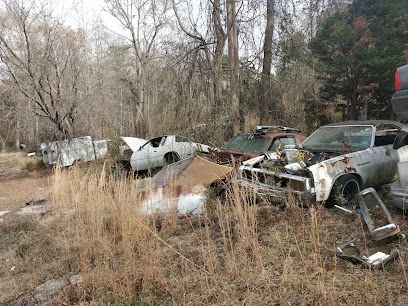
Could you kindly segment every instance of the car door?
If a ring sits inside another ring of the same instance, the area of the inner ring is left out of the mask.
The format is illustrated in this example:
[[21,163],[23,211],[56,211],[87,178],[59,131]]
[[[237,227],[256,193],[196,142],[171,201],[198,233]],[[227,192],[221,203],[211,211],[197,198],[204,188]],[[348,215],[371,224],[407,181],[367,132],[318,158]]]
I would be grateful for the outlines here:
[[153,168],[160,167],[163,163],[159,160],[160,156],[163,157],[163,146],[167,136],[160,136],[150,140],[145,144],[137,151],[132,154],[131,160],[131,164],[133,171],[140,171],[147,170]]
[[162,167],[165,165],[164,159],[164,155],[168,152],[169,152],[169,148],[171,145],[172,141],[170,136],[162,136],[160,140],[160,141],[157,142],[158,145],[154,147],[150,150],[149,160],[150,162],[151,168],[155,168]]
[[393,148],[393,143],[398,131],[398,127],[392,126],[379,126],[375,127],[373,144],[368,149],[358,152],[352,153],[353,167],[355,167],[357,172],[361,177],[363,181],[363,187],[368,187],[379,186],[391,182],[395,175],[397,170],[398,156],[397,152]]
[[196,144],[190,141],[185,137],[180,136],[176,135],[175,138],[174,147],[174,151],[179,155],[180,159],[185,159],[194,156],[196,149]]
[[[393,136],[389,134],[390,130],[386,129],[385,130],[377,129],[376,126],[370,126],[361,126],[360,131],[354,131],[350,130],[345,132],[342,136],[345,144],[348,144],[355,148],[361,147],[362,148],[367,147],[364,149],[343,155],[342,162],[345,168],[345,172],[357,173],[361,178],[361,188],[378,186],[390,182],[395,174],[397,167],[397,156],[396,151],[392,149],[392,144],[396,134]],[[370,137],[367,135],[373,135]]]
[[397,152],[393,148],[393,144],[396,137],[400,129],[396,126],[387,124],[385,125],[380,125],[376,127],[374,146],[372,149],[373,153],[371,157],[372,161],[371,165],[372,167],[371,171],[376,173],[372,175],[371,184],[372,186],[376,186],[384,184],[391,182],[396,174],[397,170],[397,165],[399,160]]

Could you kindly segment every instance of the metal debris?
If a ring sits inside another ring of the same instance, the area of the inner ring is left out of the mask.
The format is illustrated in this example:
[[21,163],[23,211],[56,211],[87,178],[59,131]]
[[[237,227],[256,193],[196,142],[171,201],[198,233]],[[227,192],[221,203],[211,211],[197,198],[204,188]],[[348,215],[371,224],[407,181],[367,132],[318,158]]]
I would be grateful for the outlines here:
[[43,160],[46,165],[52,165],[57,164],[63,167],[70,166],[79,161],[86,162],[105,157],[108,152],[107,140],[92,141],[91,136],[86,136],[84,137],[74,138],[71,140],[65,140],[46,143],[41,143],[40,148],[43,156]]
[[195,214],[200,214],[203,210],[204,204],[207,198],[207,186],[214,182],[223,178],[231,172],[232,168],[216,164],[200,157],[195,157],[179,161],[165,167],[156,174],[153,178],[144,180],[143,184],[140,188],[142,192],[138,194],[141,205],[140,209],[142,213],[150,215],[164,213],[171,211],[177,211],[178,215]]
[[378,251],[370,255],[363,255],[364,243],[358,238],[349,241],[342,244],[336,248],[336,255],[340,258],[351,262],[354,264],[360,264],[368,268],[380,268],[396,259],[398,255],[397,249],[393,249],[386,253],[382,251]]
[[[359,204],[359,210],[367,226],[371,236],[375,240],[379,240],[384,239],[388,237],[397,235],[400,231],[399,226],[395,223],[386,207],[383,202],[378,195],[376,191],[372,188],[368,188],[361,191],[358,196]],[[381,223],[378,227],[378,225],[381,221]]]
[[40,217],[40,218],[46,215],[51,212],[51,209],[48,204],[43,203],[45,204],[35,205],[29,205],[25,207],[20,208],[16,213],[18,215],[28,217]]
[[[399,227],[393,219],[382,200],[373,188],[368,188],[361,191],[358,195],[358,207],[354,210],[349,209],[335,205],[335,207],[347,213],[362,217],[367,226],[370,235],[348,241],[340,245],[336,249],[336,255],[340,258],[347,260],[355,264],[361,264],[369,268],[373,268],[382,267],[386,264],[392,261],[398,256],[395,241],[399,242],[406,239],[405,235],[401,233]],[[371,237],[372,241],[368,241]]]
[[27,205],[43,205],[48,201],[45,199],[41,199],[37,200],[30,200],[30,201],[25,204]]

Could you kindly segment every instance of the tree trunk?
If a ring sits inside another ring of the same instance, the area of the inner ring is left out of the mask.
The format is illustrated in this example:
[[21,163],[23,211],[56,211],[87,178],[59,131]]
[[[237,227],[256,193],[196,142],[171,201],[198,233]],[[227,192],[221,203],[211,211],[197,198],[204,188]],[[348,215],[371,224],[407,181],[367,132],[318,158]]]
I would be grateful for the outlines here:
[[272,47],[274,28],[274,24],[275,0],[267,0],[267,22],[265,30],[264,46],[263,51],[264,51],[263,66],[261,78],[260,91],[258,104],[260,116],[260,124],[266,124],[270,123],[270,117],[274,118],[276,109],[276,100],[272,99],[272,104],[269,98],[271,96],[270,87],[271,78],[272,56]]
[[212,120],[215,128],[217,126],[218,116],[220,110],[221,98],[222,94],[221,90],[222,72],[222,68],[223,52],[225,44],[226,37],[222,27],[221,18],[221,5],[220,0],[213,0],[213,22],[214,30],[216,38],[216,44],[214,57],[213,70],[213,92],[214,98],[212,110]]
[[358,116],[357,106],[358,102],[358,94],[357,89],[355,89],[352,95],[350,103],[348,118],[350,120],[356,120]]
[[230,70],[230,81],[231,103],[231,114],[233,125],[233,134],[235,135],[239,133],[240,127],[240,122],[243,122],[240,118],[240,100],[239,73],[239,65],[238,42],[238,32],[236,18],[236,9],[235,0],[227,0],[227,7],[228,45],[228,55]]
[[18,151],[20,148],[20,123],[19,104],[17,100],[15,103],[15,118],[16,122],[15,131],[15,146]]
[[38,138],[39,133],[39,124],[38,115],[35,115],[35,125],[34,140],[35,145],[38,145],[39,141],[38,143],[39,137]]

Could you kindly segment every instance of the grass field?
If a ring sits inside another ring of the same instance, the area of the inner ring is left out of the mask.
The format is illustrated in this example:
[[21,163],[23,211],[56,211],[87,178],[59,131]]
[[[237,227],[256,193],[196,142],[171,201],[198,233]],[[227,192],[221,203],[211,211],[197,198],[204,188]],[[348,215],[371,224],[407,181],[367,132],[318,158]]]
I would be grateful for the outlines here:
[[[38,220],[26,219],[14,216],[0,224],[1,233],[0,240],[2,258],[8,260],[4,267],[16,266],[15,271],[0,270],[3,279],[0,292],[10,291],[6,304],[30,305],[34,303],[32,298],[35,287],[48,279],[79,273],[83,276],[83,283],[66,287],[41,305],[113,305],[188,304],[234,305],[238,304],[317,305],[408,305],[407,244],[398,245],[399,259],[380,270],[372,270],[338,259],[335,255],[335,245],[364,232],[364,227],[360,220],[336,210],[320,207],[301,208],[293,203],[284,209],[265,203],[255,205],[253,196],[233,187],[224,198],[209,197],[204,215],[179,218],[175,212],[160,216],[144,216],[139,211],[138,182],[132,179],[110,175],[101,167],[83,169],[76,167],[68,171],[57,171],[51,176],[50,199],[53,213]],[[407,231],[407,222],[399,214],[392,212],[403,231]]]

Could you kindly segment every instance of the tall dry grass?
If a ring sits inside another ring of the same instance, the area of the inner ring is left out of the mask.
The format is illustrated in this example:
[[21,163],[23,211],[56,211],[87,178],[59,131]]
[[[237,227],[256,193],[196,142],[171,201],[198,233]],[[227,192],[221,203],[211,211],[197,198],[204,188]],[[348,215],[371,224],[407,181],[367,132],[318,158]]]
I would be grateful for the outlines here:
[[346,304],[353,305],[404,304],[408,302],[407,283],[404,277],[407,255],[406,245],[400,248],[400,260],[380,271],[371,271],[337,259],[334,254],[336,244],[342,241],[355,230],[362,230],[355,220],[334,211],[319,207],[305,209],[291,204],[285,211],[270,205],[256,205],[256,197],[234,186],[226,194],[225,198],[209,198],[205,212],[200,216],[179,218],[175,212],[159,216],[145,216],[140,211],[140,200],[137,196],[139,186],[137,181],[126,177],[117,177],[103,170],[73,168],[69,171],[57,170],[54,177],[53,202],[56,207],[57,218],[66,224],[66,231],[59,234],[69,250],[78,249],[78,260],[85,280],[75,299],[67,302],[93,301],[122,304],[247,304],[323,305]]

